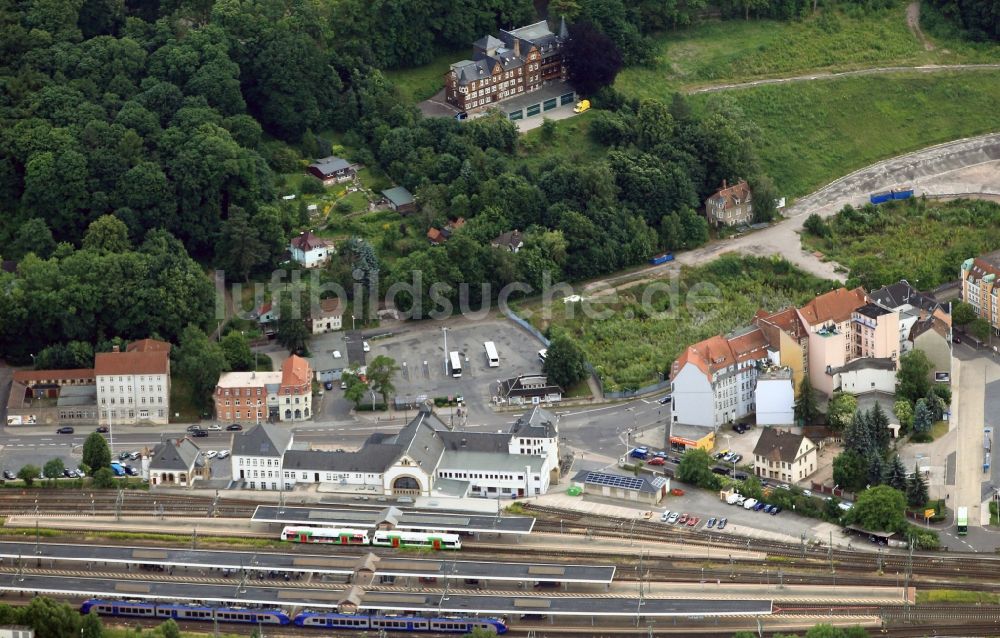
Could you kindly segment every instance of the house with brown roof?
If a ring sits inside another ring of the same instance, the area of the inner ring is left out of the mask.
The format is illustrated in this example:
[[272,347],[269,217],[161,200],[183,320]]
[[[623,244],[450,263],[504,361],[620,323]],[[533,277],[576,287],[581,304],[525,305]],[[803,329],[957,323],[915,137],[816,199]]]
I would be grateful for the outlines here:
[[717,227],[722,225],[729,226],[751,223],[753,218],[752,203],[752,192],[746,180],[742,180],[730,187],[724,179],[721,188],[705,200],[705,211],[708,222]]
[[336,298],[321,299],[319,302],[319,307],[313,311],[311,318],[313,334],[319,334],[327,332],[341,330],[342,326],[343,310],[343,305],[340,298]]
[[772,349],[763,331],[755,325],[724,336],[715,336],[688,347],[672,365],[671,371],[672,417],[674,423],[713,428],[741,419],[756,412],[756,380],[760,371],[769,365],[777,363],[778,352]]
[[815,443],[803,434],[775,428],[764,428],[754,449],[754,471],[757,476],[766,479],[771,479],[791,484],[806,479],[816,471],[818,464],[818,449]]
[[440,245],[446,242],[452,235],[456,231],[465,225],[465,218],[459,217],[459,218],[446,224],[441,230],[434,227],[430,228],[427,233],[427,237],[431,244],[436,245]]
[[167,424],[169,419],[170,375],[169,343],[148,339],[136,343],[122,352],[116,345],[112,352],[95,354],[95,373],[100,424],[110,425],[147,423],[152,424]]
[[310,231],[304,231],[291,240],[289,249],[292,259],[306,268],[312,268],[325,265],[336,252],[332,241],[320,238],[315,235]]
[[914,349],[923,351],[932,363],[932,368],[929,372],[932,381],[936,380],[935,375],[939,373],[947,373],[950,380],[952,356],[952,337],[951,316],[941,309],[937,309],[931,316],[916,322],[913,326],[908,337]]
[[514,230],[503,233],[491,241],[492,248],[502,248],[516,254],[524,245],[523,239],[523,235],[519,230]]

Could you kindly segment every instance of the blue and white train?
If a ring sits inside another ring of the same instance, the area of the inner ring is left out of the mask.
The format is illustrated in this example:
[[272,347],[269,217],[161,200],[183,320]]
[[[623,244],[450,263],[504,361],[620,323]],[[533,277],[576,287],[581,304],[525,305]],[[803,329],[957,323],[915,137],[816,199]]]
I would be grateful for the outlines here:
[[164,619],[213,621],[259,625],[288,625],[291,621],[287,613],[279,609],[228,607],[219,607],[191,604],[165,603],[137,601],[125,601],[90,599],[83,603],[80,610],[83,615],[93,610],[101,616],[160,618]]
[[295,616],[293,621],[296,626],[330,629],[367,629],[405,632],[470,633],[477,628],[499,634],[507,633],[507,626],[502,620],[491,618],[433,617],[383,615],[375,614],[365,615],[305,611]]
[[499,634],[507,633],[508,628],[503,620],[490,618],[446,617],[425,617],[408,615],[352,614],[305,611],[292,618],[282,609],[229,607],[135,601],[123,601],[99,599],[89,599],[82,604],[80,610],[83,615],[93,611],[102,616],[165,619],[170,618],[187,621],[212,621],[258,625],[288,625],[293,623],[298,626],[318,629],[365,630],[369,629],[405,632],[469,633],[476,628]]

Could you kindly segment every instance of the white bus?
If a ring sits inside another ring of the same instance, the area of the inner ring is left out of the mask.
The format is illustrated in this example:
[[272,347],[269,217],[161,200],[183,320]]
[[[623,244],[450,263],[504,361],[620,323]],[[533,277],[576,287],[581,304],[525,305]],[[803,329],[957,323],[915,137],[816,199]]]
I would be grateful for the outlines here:
[[460,378],[462,375],[461,359],[459,353],[456,351],[451,351],[450,354],[450,360],[452,376],[455,378]]
[[488,359],[489,367],[499,367],[499,356],[495,344],[491,341],[489,341],[484,343],[487,359]]

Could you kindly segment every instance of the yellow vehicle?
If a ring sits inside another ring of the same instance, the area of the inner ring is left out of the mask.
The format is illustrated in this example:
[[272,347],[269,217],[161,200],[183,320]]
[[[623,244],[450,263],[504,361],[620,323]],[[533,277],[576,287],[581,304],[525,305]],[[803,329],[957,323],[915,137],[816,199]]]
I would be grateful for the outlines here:
[[591,107],[590,101],[585,99],[577,103],[577,104],[573,109],[575,113],[582,113],[589,110]]

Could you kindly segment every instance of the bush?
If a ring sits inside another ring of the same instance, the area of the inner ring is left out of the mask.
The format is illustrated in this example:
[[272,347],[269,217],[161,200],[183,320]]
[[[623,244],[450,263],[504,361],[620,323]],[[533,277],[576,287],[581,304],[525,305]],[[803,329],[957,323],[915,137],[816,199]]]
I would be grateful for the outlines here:
[[111,469],[107,467],[103,467],[94,472],[92,484],[94,488],[101,489],[109,489],[115,487],[114,475]]
[[907,531],[908,536],[913,540],[916,549],[927,550],[936,550],[940,549],[940,539],[937,533],[931,530],[913,525],[910,525]]
[[310,178],[302,181],[300,188],[300,192],[303,194],[307,194],[320,195],[325,193],[325,188],[322,183],[314,178]]

